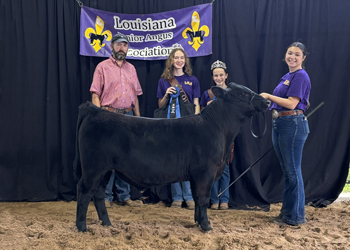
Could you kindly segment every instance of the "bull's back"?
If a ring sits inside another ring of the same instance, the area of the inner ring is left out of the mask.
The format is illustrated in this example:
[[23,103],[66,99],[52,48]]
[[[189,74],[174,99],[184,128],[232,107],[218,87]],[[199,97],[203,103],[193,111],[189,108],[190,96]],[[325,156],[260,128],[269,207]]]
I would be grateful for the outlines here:
[[[188,179],[189,170],[193,163],[199,153],[198,148],[199,144],[195,138],[200,138],[200,122],[196,116],[191,119],[157,119],[141,118],[115,114],[105,111],[86,117],[82,123],[79,132],[79,137],[80,151],[86,164],[100,165],[109,169],[114,169],[120,172],[133,181],[141,183],[146,186],[159,185],[178,181]],[[197,122],[197,126],[192,125]]]

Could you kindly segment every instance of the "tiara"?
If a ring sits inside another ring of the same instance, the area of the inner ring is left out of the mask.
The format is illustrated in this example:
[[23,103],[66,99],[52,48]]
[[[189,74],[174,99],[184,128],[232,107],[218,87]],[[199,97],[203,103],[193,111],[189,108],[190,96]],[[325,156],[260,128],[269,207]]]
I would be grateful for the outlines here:
[[173,50],[174,49],[179,48],[183,49],[182,45],[177,43],[176,43],[172,45]]
[[212,70],[216,68],[222,68],[226,70],[227,68],[226,69],[226,64],[223,62],[218,60],[214,62],[211,66],[211,70]]

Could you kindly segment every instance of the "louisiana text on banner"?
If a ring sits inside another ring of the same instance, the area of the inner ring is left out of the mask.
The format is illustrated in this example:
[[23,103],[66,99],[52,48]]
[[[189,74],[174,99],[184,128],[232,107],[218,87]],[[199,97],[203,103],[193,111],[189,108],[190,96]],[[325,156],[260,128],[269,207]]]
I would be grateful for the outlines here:
[[189,57],[205,56],[212,53],[212,4],[203,4],[182,9],[154,14],[122,14],[103,11],[83,6],[81,10],[80,43],[80,54],[87,56],[109,57],[111,53],[110,45],[112,36],[119,32],[128,36],[130,42],[127,57],[128,59],[153,60],[166,59],[173,48],[182,47],[186,52]]

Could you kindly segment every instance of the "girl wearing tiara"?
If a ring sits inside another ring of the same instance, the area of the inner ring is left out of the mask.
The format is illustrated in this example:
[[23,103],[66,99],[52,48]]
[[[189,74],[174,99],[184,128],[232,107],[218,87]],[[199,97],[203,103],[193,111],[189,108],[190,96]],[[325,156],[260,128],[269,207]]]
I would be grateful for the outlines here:
[[[229,186],[230,178],[230,172],[228,164],[227,164],[223,173],[220,179],[214,183],[211,192],[211,209],[215,210],[219,209],[223,210],[228,209],[229,193],[229,189],[224,190]],[[226,82],[228,75],[226,65],[224,62],[218,60],[211,65],[211,72],[212,78],[216,86],[226,89],[227,87]],[[215,98],[210,88],[203,93],[200,103],[202,109],[211,103]],[[222,196],[218,197],[219,192],[221,192],[225,190],[221,195]]]

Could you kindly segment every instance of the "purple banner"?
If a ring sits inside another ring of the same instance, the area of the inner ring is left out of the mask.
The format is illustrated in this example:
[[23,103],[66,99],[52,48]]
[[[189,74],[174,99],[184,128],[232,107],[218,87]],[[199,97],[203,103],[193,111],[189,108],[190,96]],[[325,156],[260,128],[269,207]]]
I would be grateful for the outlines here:
[[127,59],[150,60],[166,59],[173,48],[182,47],[186,52],[189,57],[205,56],[212,53],[212,4],[203,4],[187,8],[166,12],[151,14],[122,14],[103,11],[83,6],[81,10],[80,39],[80,55],[103,57],[109,57],[111,54],[111,39],[114,34],[121,33],[127,35],[129,39],[129,47]]

